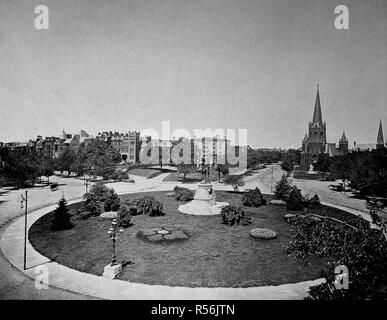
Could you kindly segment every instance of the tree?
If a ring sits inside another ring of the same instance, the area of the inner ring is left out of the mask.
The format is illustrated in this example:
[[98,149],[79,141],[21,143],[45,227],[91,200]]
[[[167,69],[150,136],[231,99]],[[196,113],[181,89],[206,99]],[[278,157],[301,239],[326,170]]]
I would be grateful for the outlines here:
[[186,177],[187,174],[190,173],[194,172],[196,168],[195,165],[188,163],[181,163],[178,167],[178,173],[182,173],[183,175],[183,181],[185,181]]
[[71,223],[70,218],[69,211],[67,206],[67,202],[63,196],[59,201],[58,206],[55,211],[54,214],[54,218],[52,222],[51,229],[57,231],[62,230],[66,230],[71,229],[74,225]]
[[104,141],[100,140],[93,140],[86,143],[84,141],[80,146],[77,153],[77,157],[79,161],[78,167],[80,167],[82,171],[91,172],[92,168],[95,174],[101,176],[105,179],[109,178],[113,175],[115,171],[115,167],[121,160],[121,156],[118,150],[114,148],[110,145]]
[[314,169],[323,173],[323,178],[325,177],[325,173],[328,172],[329,172],[331,163],[329,155],[324,153],[320,153],[318,156],[316,164],[314,168]]
[[277,183],[275,186],[274,191],[274,198],[277,199],[281,200],[286,201],[288,197],[291,190],[291,184],[285,174],[283,174],[281,178]]
[[228,165],[224,164],[218,164],[217,163],[215,171],[216,170],[218,174],[218,182],[220,182],[221,173],[223,176],[227,175],[229,170]]
[[346,180],[350,177],[351,173],[351,164],[350,160],[348,156],[336,156],[332,158],[331,171],[334,174],[338,177],[343,181],[343,189],[345,192],[345,186]]
[[234,191],[238,191],[240,186],[241,187],[244,186],[243,176],[241,175],[227,175],[224,182],[226,185],[230,185],[233,187]]
[[298,165],[300,162],[300,150],[290,149],[283,155],[283,159],[281,164],[281,168],[287,172],[289,173],[289,172],[293,171],[295,165]]
[[39,176],[39,167],[37,161],[37,157],[33,154],[18,154],[11,152],[7,153],[3,158],[2,174],[7,182],[12,182],[16,188],[24,186],[28,184],[33,184]]
[[68,149],[66,149],[55,161],[55,167],[62,172],[65,171],[69,172],[68,173],[68,175],[70,175],[71,169],[74,164],[77,160],[77,156],[76,155],[72,150]]

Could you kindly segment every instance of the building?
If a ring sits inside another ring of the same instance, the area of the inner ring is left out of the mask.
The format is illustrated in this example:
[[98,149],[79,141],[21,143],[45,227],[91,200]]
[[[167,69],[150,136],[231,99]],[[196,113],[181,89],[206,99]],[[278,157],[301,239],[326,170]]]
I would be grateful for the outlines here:
[[141,146],[140,136],[140,132],[131,131],[124,133],[108,131],[110,132],[99,132],[95,139],[104,141],[119,151],[123,161],[130,163],[137,163],[139,160],[139,154]]
[[348,140],[345,135],[344,130],[339,142],[339,147],[337,147],[335,143],[327,143],[326,134],[326,121],[323,122],[319,89],[317,85],[317,90],[312,122],[309,122],[308,129],[302,141],[301,154],[301,170],[309,170],[311,164],[313,165],[317,160],[319,154],[325,153],[331,156],[342,155],[348,152]]
[[193,159],[195,165],[200,166],[204,157],[204,159],[206,164],[209,164],[213,166],[217,164],[225,164],[226,160],[227,150],[230,145],[230,140],[227,140],[226,137],[221,137],[218,135],[215,137],[209,137],[193,138],[193,149],[196,154]]

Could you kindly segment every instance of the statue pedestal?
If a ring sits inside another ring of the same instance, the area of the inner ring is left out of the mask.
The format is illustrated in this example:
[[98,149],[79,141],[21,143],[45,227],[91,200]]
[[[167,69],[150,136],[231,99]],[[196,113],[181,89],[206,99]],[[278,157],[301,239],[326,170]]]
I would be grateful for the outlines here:
[[103,277],[109,278],[110,279],[114,279],[122,270],[122,264],[118,264],[114,265],[109,264],[104,267]]
[[183,213],[197,215],[216,215],[221,213],[222,208],[229,204],[226,202],[215,202],[215,193],[211,184],[207,183],[200,183],[195,193],[194,198],[191,202],[179,206],[178,210]]

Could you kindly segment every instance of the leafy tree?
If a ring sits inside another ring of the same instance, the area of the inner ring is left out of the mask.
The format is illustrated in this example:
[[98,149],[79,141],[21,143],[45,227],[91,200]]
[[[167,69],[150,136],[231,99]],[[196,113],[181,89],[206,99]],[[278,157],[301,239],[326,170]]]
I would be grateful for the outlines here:
[[178,173],[184,174],[183,175],[183,181],[185,181],[186,177],[187,174],[190,173],[194,172],[196,168],[195,165],[188,163],[181,163],[178,167]]
[[234,191],[238,191],[240,186],[241,187],[244,186],[245,182],[244,184],[243,176],[241,175],[227,175],[224,182],[226,185],[230,185],[233,187]]
[[33,154],[18,154],[10,152],[3,156],[2,174],[5,180],[14,184],[16,188],[24,186],[28,184],[33,184],[39,176],[40,171],[39,169],[37,157]]
[[324,153],[320,153],[318,156],[316,164],[314,169],[323,173],[323,178],[325,177],[325,173],[328,172],[329,172],[331,163],[329,155]]
[[224,164],[217,164],[215,170],[217,171],[218,175],[218,182],[220,182],[221,173],[223,176],[227,175],[229,170],[228,165]]
[[52,222],[51,229],[57,231],[62,230],[66,230],[71,229],[74,225],[71,223],[70,218],[69,211],[67,206],[67,202],[63,196],[59,201],[58,206],[55,211],[54,214],[54,218]]
[[79,165],[83,172],[91,172],[93,167],[93,173],[97,175],[101,176],[105,179],[109,178],[113,175],[115,171],[115,167],[121,160],[121,156],[118,150],[114,148],[110,145],[104,141],[100,140],[93,140],[86,143],[84,141],[80,146],[77,153],[77,157],[79,160]]
[[281,178],[277,183],[275,186],[274,191],[274,195],[275,199],[286,201],[288,197],[291,190],[291,184],[288,179],[288,178],[284,173]]
[[71,170],[74,165],[75,162],[76,164],[77,158],[76,153],[69,149],[66,149],[55,161],[54,163],[56,168],[62,172],[67,170],[68,174],[69,176],[71,171]]
[[289,172],[293,171],[295,165],[298,165],[300,162],[300,151],[298,150],[290,149],[283,155],[283,159],[281,164],[281,168],[287,172],[289,173]]
[[352,168],[350,160],[350,156],[336,156],[332,158],[331,168],[331,172],[342,180],[344,189],[345,190],[346,185],[346,181],[350,178]]

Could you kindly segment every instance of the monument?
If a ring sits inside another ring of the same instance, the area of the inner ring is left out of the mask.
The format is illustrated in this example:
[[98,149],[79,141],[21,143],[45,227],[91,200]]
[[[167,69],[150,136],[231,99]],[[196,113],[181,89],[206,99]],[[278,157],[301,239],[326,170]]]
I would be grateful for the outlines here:
[[178,210],[183,213],[197,215],[216,215],[221,213],[222,208],[228,205],[228,202],[215,202],[216,195],[210,180],[210,170],[209,165],[204,164],[206,159],[202,158],[201,172],[202,174],[202,180],[199,184],[194,196],[193,200],[186,204],[179,206]]

